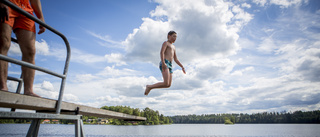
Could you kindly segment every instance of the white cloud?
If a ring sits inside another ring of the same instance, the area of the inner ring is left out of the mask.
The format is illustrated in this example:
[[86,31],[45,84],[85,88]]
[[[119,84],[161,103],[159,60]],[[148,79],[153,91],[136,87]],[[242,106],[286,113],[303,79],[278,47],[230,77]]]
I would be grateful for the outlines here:
[[[108,61],[110,62],[115,62],[110,59],[117,59],[115,60],[119,62],[122,58],[121,54],[116,54],[112,53],[111,55],[107,55],[104,57],[102,54],[101,56],[88,53],[85,52],[81,50],[74,48],[72,48],[71,53],[71,61],[79,63],[86,63],[84,64],[91,63],[103,62],[107,61],[106,57],[112,56],[111,57]],[[42,56],[38,58],[36,58],[36,60],[38,59],[42,60],[47,58],[43,56],[52,56],[58,59],[58,60],[65,61],[66,57],[66,50],[64,47],[61,49],[62,46],[58,44],[53,46],[49,46],[49,45],[45,40],[41,39],[40,41],[36,41],[35,43],[36,49],[36,56]],[[22,54],[19,45],[16,43],[12,42],[8,54],[11,56],[21,56]],[[125,63],[123,62],[117,63],[117,65],[124,65]],[[50,48],[52,47],[59,47],[57,48]]]
[[100,78],[91,74],[78,74],[77,76],[76,74],[74,81],[75,79],[75,82],[83,83],[92,81],[97,79]]
[[294,5],[298,5],[304,2],[305,2],[305,3],[309,1],[307,0],[270,0],[271,5],[272,4],[279,5],[285,8],[289,8],[287,7]]
[[320,49],[316,48],[313,48],[306,50],[305,54],[307,55],[301,58],[302,59],[297,60],[298,64],[299,68],[298,66],[297,71],[301,72],[305,79],[312,81],[320,81]]
[[53,85],[48,81],[43,81],[42,85],[41,86],[42,89],[50,91],[53,91],[54,89]]
[[[216,1],[160,1],[155,1],[159,4],[155,10],[150,13],[153,18],[143,18],[143,22],[139,28],[134,30],[133,33],[129,34],[124,43],[127,48],[127,52],[126,57],[130,60],[157,63],[159,59],[159,51],[163,42],[166,41],[167,32],[170,30],[175,30],[178,34],[178,38],[176,42],[177,52],[178,57],[184,62],[188,63],[195,59],[213,57],[220,55],[226,56],[234,54],[239,48],[237,41],[239,28],[240,28],[252,19],[251,15],[238,8],[237,11],[231,12],[229,9],[231,4],[222,0]],[[228,25],[232,21],[237,22],[237,25]]]
[[234,62],[228,59],[216,59],[212,60],[205,60],[197,61],[197,63],[193,64],[195,66],[196,72],[196,77],[197,77],[201,80],[206,80],[215,79],[219,77],[217,76],[228,74],[233,68],[235,64],[234,63]]
[[124,47],[121,42],[112,40],[110,36],[108,35],[104,35],[104,36],[100,34],[98,34],[88,30],[85,30],[88,34],[100,40],[101,41],[96,41],[99,45],[108,47],[109,48],[124,48]]
[[247,8],[251,8],[251,5],[247,3],[243,3],[242,5],[241,3],[241,7]]
[[40,41],[36,41],[35,46],[36,44],[36,50],[37,54],[44,55],[48,55],[49,53],[49,46],[45,40],[41,39]]
[[73,48],[71,52],[72,56],[71,57],[71,61],[79,63],[88,64],[88,63],[92,63],[105,62],[106,60],[107,59],[103,56],[96,55],[89,53],[87,53],[78,49]]
[[18,82],[13,81],[9,81],[7,82],[8,90],[9,91],[16,92],[18,84]]
[[[280,58],[287,61],[282,63],[280,68],[282,72],[284,72],[287,74],[293,73],[297,76],[303,77],[306,80],[314,81],[315,82],[319,82],[320,80],[320,75],[318,70],[320,69],[320,63],[319,65],[320,59],[320,49],[314,45],[308,45],[309,43],[302,42],[298,40],[286,45],[277,50],[277,53],[280,54]],[[309,48],[305,47],[309,46]]]
[[[35,43],[36,49],[36,55],[48,55],[49,53],[49,46],[45,40],[41,39],[40,41],[36,41]],[[22,54],[20,49],[19,44],[15,43],[16,42],[11,42],[11,44],[10,48],[8,52],[9,55],[16,56],[21,56]]]
[[158,81],[153,77],[147,77],[149,78],[139,76],[141,72],[135,70],[131,70],[126,68],[122,69],[118,69],[114,67],[107,67],[103,70],[95,74],[79,74],[68,78],[73,80],[69,81],[66,88],[67,93],[75,95],[80,98],[81,102],[91,102],[97,98],[107,96],[111,96],[117,98],[121,96],[129,98],[130,97],[144,97],[144,89],[146,84],[150,84],[149,82],[153,83]]
[[261,6],[272,5],[270,4],[278,5],[282,8],[287,8],[293,5],[299,5],[303,3],[308,3],[309,0],[253,0],[253,2]]
[[12,42],[10,48],[8,52],[8,55],[19,56],[23,55],[22,54],[20,49],[19,44]]
[[244,72],[249,71],[254,71],[255,70],[254,67],[250,66],[251,67],[247,67],[243,69],[239,70],[237,70],[231,73],[230,75],[233,76],[242,76]]
[[259,43],[257,50],[262,53],[266,54],[270,54],[274,52],[278,47],[274,42],[275,41],[271,38],[264,38],[264,39],[261,43],[260,45]]
[[260,5],[261,6],[265,6],[265,5],[267,2],[267,0],[253,0],[253,2]]
[[124,57],[123,54],[117,53],[112,53],[110,54],[106,54],[105,57],[107,59],[108,63],[114,63],[118,66],[126,65],[128,64],[124,61]]
[[[59,91],[56,89],[60,89],[60,85],[58,84],[54,86],[50,81],[43,81],[42,83],[38,83],[34,84],[34,93],[42,97],[46,98],[53,99],[57,100],[59,95]],[[79,101],[78,97],[72,94],[66,93],[64,95],[63,101],[71,102],[75,102]],[[15,82],[9,81],[8,84],[9,91],[11,91],[15,92],[18,84]],[[22,85],[21,94],[23,94],[24,89]]]
[[129,76],[139,75],[141,73],[139,72],[138,71],[126,68],[120,69],[116,69],[115,66],[110,67],[108,66],[104,68],[104,70],[98,73],[99,76],[108,77],[114,77]]
[[122,43],[127,46],[126,47],[126,59],[130,61],[154,62],[158,62],[159,58],[159,57],[154,55],[159,55],[160,51],[159,51],[163,42],[166,41],[167,30],[170,30],[169,25],[167,22],[160,21],[156,21],[149,18],[143,18],[143,22],[144,21],[141,25],[139,29],[135,29],[132,34],[129,34],[125,41]]

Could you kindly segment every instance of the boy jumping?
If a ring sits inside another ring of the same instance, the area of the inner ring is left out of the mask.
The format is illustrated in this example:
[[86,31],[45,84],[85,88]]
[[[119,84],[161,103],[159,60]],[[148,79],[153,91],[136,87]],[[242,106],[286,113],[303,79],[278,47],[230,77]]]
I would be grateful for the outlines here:
[[146,85],[145,94],[146,95],[148,95],[151,90],[155,88],[168,88],[171,86],[172,78],[172,72],[173,74],[172,67],[172,60],[173,60],[181,67],[184,74],[186,74],[185,70],[183,66],[178,59],[176,53],[175,47],[173,44],[175,41],[177,37],[177,33],[174,31],[170,31],[167,36],[168,40],[163,43],[162,46],[160,53],[161,63],[160,61],[159,67],[162,73],[163,78],[163,82],[156,83],[152,85]]

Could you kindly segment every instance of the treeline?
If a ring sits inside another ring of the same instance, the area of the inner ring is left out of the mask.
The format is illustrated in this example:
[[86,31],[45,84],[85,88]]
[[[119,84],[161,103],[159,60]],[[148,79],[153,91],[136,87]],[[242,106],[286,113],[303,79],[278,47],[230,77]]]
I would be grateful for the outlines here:
[[20,119],[0,119],[0,124],[6,124],[21,123],[31,123],[32,120]]
[[249,123],[255,124],[258,123],[302,123],[315,124],[319,124],[320,122],[320,110],[316,110],[314,111],[310,111],[304,112],[300,111],[290,112],[282,111],[284,112],[265,112],[261,113],[245,114],[241,113],[239,114],[223,114],[191,115],[186,115],[174,116],[170,117],[176,125],[177,124],[182,124],[186,123],[191,124],[203,124],[207,123],[216,124],[220,124],[225,123],[225,119],[229,119],[233,123],[244,123],[242,124]]
[[134,122],[127,121],[116,119],[109,119],[110,124],[117,125],[132,125],[130,124],[139,125],[157,125],[166,124],[170,124],[173,122],[171,118],[159,113],[159,111],[155,111],[147,107],[141,111],[140,109],[136,108],[131,108],[128,106],[104,106],[100,108],[102,109],[119,112],[137,116],[146,117],[147,119],[146,121]]

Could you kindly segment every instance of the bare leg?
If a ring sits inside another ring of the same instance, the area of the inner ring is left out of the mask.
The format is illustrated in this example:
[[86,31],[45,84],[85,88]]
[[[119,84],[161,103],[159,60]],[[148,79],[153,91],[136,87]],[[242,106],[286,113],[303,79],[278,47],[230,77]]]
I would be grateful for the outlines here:
[[[3,23],[0,23],[0,54],[7,56],[8,51],[10,47],[11,39],[12,27],[7,24]],[[8,62],[0,60],[0,90],[7,91],[8,91],[7,83],[8,69]]]
[[[22,52],[22,60],[30,63],[35,64],[35,55],[36,51],[35,44],[35,33],[33,32],[21,29],[17,29],[15,32],[17,37],[20,48]],[[24,84],[24,93],[25,95],[29,95],[39,97],[41,97],[34,93],[33,92],[33,85],[35,73],[35,71],[36,70],[25,67],[22,67],[22,73]]]
[[152,85],[148,85],[146,86],[145,95],[148,95],[151,90],[155,88],[169,88],[171,85],[172,79],[172,75],[169,71],[169,69],[165,69],[162,73],[163,78],[163,82],[159,82]]

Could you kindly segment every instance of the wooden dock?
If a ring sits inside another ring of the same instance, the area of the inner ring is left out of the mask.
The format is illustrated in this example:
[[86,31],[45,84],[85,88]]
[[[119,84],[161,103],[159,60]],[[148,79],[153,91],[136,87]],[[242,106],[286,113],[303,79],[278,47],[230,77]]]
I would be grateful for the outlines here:
[[[48,99],[18,94],[15,93],[2,91],[0,89],[0,107],[22,109],[35,110],[39,112],[45,112],[47,113],[51,111],[55,113],[57,100]],[[146,119],[145,117],[141,117],[122,113],[118,112],[111,111],[82,105],[71,103],[66,102],[62,102],[61,105],[61,114],[66,113],[72,111],[77,111],[77,107],[79,109],[78,112],[80,115],[93,116],[99,117],[102,118],[110,118],[121,119],[129,121],[145,121]]]

